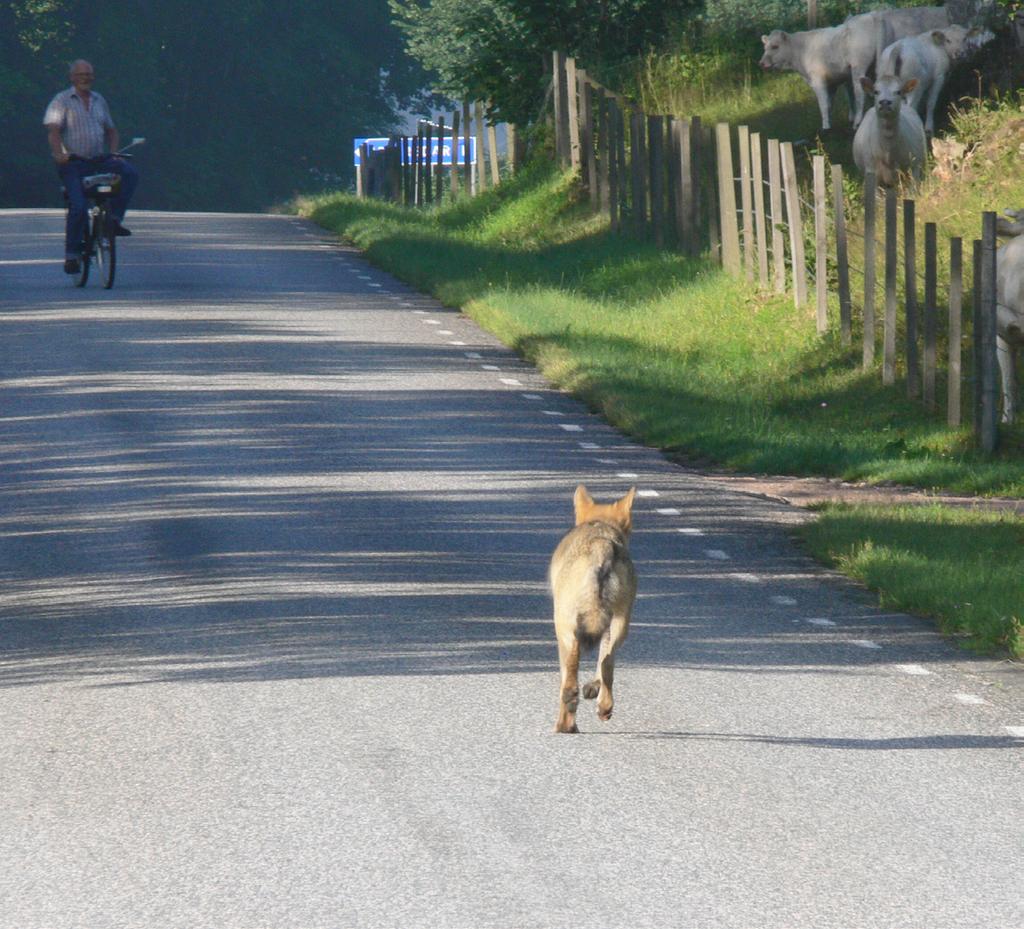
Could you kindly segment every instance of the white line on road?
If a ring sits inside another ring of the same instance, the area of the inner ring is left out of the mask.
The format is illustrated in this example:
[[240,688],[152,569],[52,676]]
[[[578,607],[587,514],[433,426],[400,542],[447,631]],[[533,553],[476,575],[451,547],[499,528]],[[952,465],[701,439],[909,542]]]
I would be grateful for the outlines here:
[[677,508],[669,507],[664,508],[657,508],[656,512],[662,515],[671,516],[677,516],[681,515],[681,511]]
[[850,644],[862,648],[872,650],[881,650],[882,646],[870,640],[850,640]]
[[560,423],[559,427],[568,432],[583,432],[583,427],[574,424],[570,424]]
[[705,551],[706,556],[715,560],[731,560],[731,557],[724,550],[718,549],[709,549]]
[[832,627],[837,626],[835,622],[831,620],[823,618],[808,618],[806,622],[815,626],[828,627]]
[[1024,726],[1006,726],[1006,731],[1013,737],[1019,739],[1024,739]]
[[520,380],[512,378],[501,378],[500,382],[508,386],[522,386],[522,382]]
[[637,493],[638,496],[645,498],[652,498],[659,497],[660,493],[656,490],[652,489],[640,489]]
[[794,606],[797,604],[797,600],[791,597],[782,595],[776,595],[770,597],[771,602],[777,605],[784,606]]
[[705,534],[702,529],[690,527],[677,528],[678,533],[690,536],[702,536]]
[[927,676],[933,673],[919,664],[902,664],[900,665],[895,665],[896,669],[906,674],[916,676]]
[[954,699],[963,704],[975,706],[986,706],[991,704],[983,698],[974,694],[962,693],[954,694]]
[[637,479],[639,475],[634,472],[628,472],[618,472],[617,476],[622,479],[631,480]]

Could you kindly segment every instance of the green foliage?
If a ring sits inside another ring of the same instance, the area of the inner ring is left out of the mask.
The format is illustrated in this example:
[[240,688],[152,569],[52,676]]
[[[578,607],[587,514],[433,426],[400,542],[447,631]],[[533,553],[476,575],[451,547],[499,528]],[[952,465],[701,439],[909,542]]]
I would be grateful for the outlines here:
[[97,69],[96,89],[107,98],[122,136],[145,135],[150,143],[137,154],[142,180],[135,204],[152,208],[263,209],[300,191],[348,183],[352,173],[352,137],[386,132],[395,124],[398,108],[412,100],[426,83],[420,68],[403,53],[400,34],[390,23],[386,0],[351,4],[322,0],[287,6],[263,0],[209,0],[201,5],[174,0],[143,4],[114,0],[98,3],[81,0],[10,0],[0,3],[0,77],[3,81],[0,114],[4,117],[5,169],[0,176],[0,205],[56,205],[57,184],[40,121],[49,97],[67,85],[67,63],[76,56],[89,59]]
[[407,38],[408,52],[426,68],[437,74],[437,89],[453,97],[488,100],[493,118],[524,124],[537,119],[546,85],[545,64],[553,50],[565,50],[596,74],[637,57],[650,47],[661,44],[675,29],[675,24],[697,13],[701,0],[605,0],[597,5],[587,0],[389,0],[397,22]]

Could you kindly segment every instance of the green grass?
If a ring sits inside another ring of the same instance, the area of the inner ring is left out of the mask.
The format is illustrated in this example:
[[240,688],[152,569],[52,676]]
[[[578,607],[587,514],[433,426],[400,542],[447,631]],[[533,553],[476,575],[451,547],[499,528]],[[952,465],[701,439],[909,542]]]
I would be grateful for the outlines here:
[[1021,579],[1024,574],[1024,520],[1010,516],[938,506],[897,508],[830,506],[823,510],[816,521],[800,530],[809,549],[816,556],[879,592],[881,606],[936,617],[942,630],[973,650],[985,653],[1007,653],[1018,659],[1024,658],[1024,605],[1021,594]]
[[968,430],[949,430],[942,420],[905,399],[903,389],[882,388],[877,372],[861,372],[857,350],[844,350],[833,335],[819,340],[808,310],[795,310],[790,299],[759,295],[703,260],[688,259],[611,233],[580,204],[572,177],[538,170],[498,190],[438,211],[421,213],[341,196],[303,202],[302,211],[353,239],[374,261],[447,304],[460,307],[539,367],[556,383],[577,393],[618,427],[642,441],[689,459],[702,457],[739,470],[781,474],[824,475],[869,482],[898,482],[926,488],[1024,497],[1024,464],[1008,432],[1008,452],[990,461],[972,451]]

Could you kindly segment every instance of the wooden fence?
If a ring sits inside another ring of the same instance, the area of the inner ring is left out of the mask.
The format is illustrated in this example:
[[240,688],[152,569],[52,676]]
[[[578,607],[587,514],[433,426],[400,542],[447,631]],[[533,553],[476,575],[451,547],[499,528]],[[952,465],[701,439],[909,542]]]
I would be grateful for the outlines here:
[[[360,153],[360,163],[357,167],[356,190],[359,197],[378,197],[412,206],[430,205],[461,193],[475,194],[499,183],[500,169],[495,126],[485,123],[483,103],[467,103],[453,113],[449,123],[442,116],[437,122],[419,121],[415,136],[391,136],[386,148],[373,150],[364,144]],[[519,154],[518,135],[515,126],[507,125],[508,169],[514,172],[518,166]],[[475,142],[476,164],[470,162],[471,138]],[[450,155],[444,158],[446,148]]]
[[[938,229],[926,222],[920,250],[915,201],[901,198],[894,190],[880,191],[872,174],[864,178],[862,226],[849,224],[842,167],[827,169],[824,156],[810,156],[811,183],[800,184],[798,167],[807,153],[795,151],[793,143],[763,138],[746,127],[704,126],[700,120],[648,115],[632,102],[601,85],[559,51],[552,55],[556,158],[563,167],[578,170],[594,209],[608,214],[612,230],[622,230],[689,255],[708,253],[727,270],[766,290],[792,294],[796,306],[812,312],[819,335],[835,326],[843,345],[852,346],[855,321],[860,323],[863,368],[878,369],[886,386],[903,378],[908,396],[936,412],[940,406],[939,385],[945,379],[946,420],[951,427],[960,427],[964,418],[963,392],[971,394],[969,410],[979,448],[991,452],[998,442],[998,383],[995,329],[995,213],[984,213],[980,240],[973,242],[971,286],[966,286],[962,240],[949,239],[940,262]],[[973,311],[967,326],[961,316],[967,302]],[[880,332],[881,365],[875,364]]]

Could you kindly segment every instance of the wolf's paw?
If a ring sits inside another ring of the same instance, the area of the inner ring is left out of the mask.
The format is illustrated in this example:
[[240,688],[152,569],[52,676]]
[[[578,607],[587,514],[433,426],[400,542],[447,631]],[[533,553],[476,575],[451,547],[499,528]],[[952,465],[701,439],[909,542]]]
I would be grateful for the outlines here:
[[599,706],[597,713],[599,720],[607,722],[611,718],[613,710],[613,706],[603,707]]
[[577,725],[573,723],[567,727],[560,724],[556,724],[554,732],[558,733],[573,734],[578,734],[579,732]]
[[599,692],[600,687],[600,683],[597,679],[584,685],[582,692],[583,697],[588,700],[596,698]]

